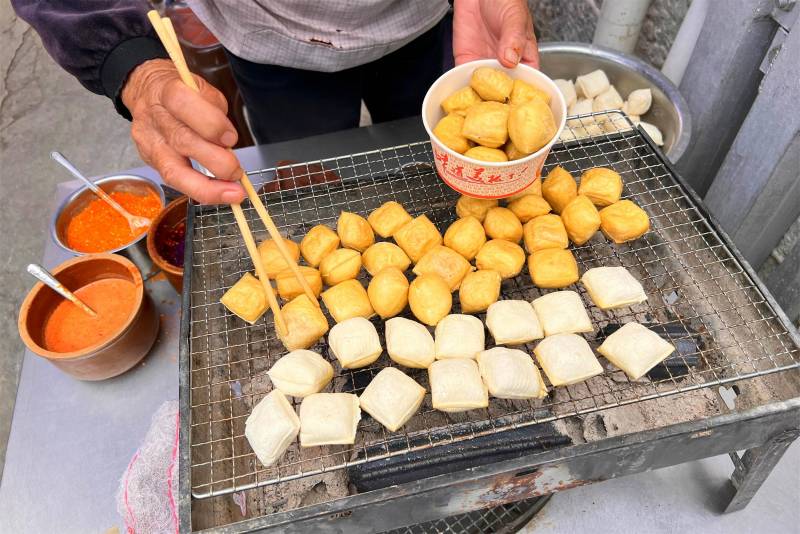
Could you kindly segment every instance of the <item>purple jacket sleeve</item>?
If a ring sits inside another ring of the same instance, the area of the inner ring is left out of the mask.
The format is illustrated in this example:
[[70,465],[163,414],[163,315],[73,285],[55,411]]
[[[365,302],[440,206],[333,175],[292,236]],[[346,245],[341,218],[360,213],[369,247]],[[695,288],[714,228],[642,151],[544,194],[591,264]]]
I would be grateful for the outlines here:
[[59,65],[79,80],[81,84],[94,93],[106,95],[112,99],[118,112],[130,119],[130,114],[121,101],[120,94],[128,75],[136,66],[150,59],[168,57],[153,31],[146,15],[149,5],[143,0],[92,0],[88,2],[69,0],[11,0],[16,13],[38,32],[47,51]]

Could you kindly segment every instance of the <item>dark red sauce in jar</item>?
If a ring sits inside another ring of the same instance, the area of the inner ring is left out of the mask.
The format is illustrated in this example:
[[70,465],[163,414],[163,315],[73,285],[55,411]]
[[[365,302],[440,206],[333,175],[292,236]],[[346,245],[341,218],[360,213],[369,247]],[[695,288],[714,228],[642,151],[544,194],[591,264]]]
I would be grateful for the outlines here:
[[181,220],[171,225],[162,225],[157,229],[155,237],[155,245],[159,255],[169,263],[177,267],[183,267],[184,261],[186,222],[185,220]]

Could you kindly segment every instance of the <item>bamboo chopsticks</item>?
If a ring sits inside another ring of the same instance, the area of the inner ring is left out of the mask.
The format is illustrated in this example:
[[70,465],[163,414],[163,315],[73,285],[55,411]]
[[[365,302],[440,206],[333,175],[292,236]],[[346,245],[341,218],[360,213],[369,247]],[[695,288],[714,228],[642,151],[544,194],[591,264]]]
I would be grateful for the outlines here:
[[[271,311],[272,310],[279,333],[283,335],[287,334],[287,327],[255,242],[240,204],[233,204],[231,208],[258,276],[268,300]],[[283,239],[264,205],[246,174],[242,173],[241,182],[250,200],[284,260],[293,272],[308,298],[319,307],[316,296],[287,249]],[[178,71],[183,82],[193,90],[198,91],[197,85],[189,70],[179,44],[170,19],[166,17],[161,18],[156,10],[150,10],[148,16],[158,36]]]

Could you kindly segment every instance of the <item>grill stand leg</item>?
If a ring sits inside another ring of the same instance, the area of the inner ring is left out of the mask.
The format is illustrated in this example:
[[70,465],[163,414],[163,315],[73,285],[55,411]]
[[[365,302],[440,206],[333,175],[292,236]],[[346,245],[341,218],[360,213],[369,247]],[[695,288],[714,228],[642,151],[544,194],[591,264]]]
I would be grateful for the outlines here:
[[735,451],[729,454],[735,467],[730,480],[732,486],[733,494],[729,502],[725,508],[724,513],[739,511],[746,507],[789,447],[800,435],[800,429],[788,429],[774,436],[762,446],[746,450],[741,457]]

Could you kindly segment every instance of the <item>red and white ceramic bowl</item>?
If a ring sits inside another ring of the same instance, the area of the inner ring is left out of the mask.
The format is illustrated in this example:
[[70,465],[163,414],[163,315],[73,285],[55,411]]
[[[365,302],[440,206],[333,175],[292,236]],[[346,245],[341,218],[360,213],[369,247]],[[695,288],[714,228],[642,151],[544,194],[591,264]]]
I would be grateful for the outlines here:
[[[558,88],[550,78],[534,68],[521,64],[512,69],[505,68],[496,60],[479,60],[460,65],[443,74],[429,89],[423,102],[422,112],[423,124],[431,140],[436,169],[440,177],[453,189],[467,196],[478,198],[502,198],[510,196],[526,188],[540,178],[542,168],[552,146],[558,139],[566,120],[566,104]],[[522,80],[548,93],[551,97],[550,105],[557,127],[555,136],[540,150],[523,158],[507,162],[488,162],[467,157],[448,148],[433,135],[433,128],[444,115],[440,103],[454,92],[468,85],[473,72],[476,68],[485,66],[504,70],[513,78]]]

